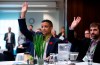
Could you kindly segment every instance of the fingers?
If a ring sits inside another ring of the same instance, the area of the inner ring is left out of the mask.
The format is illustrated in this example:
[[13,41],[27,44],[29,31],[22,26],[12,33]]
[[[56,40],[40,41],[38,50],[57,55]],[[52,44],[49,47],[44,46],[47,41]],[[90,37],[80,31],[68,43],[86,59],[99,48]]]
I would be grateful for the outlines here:
[[78,16],[75,21],[80,22],[81,18],[81,17]]
[[74,19],[70,27],[70,29],[74,29],[79,23],[81,19],[81,17],[79,15],[78,17],[74,17]]
[[26,2],[25,1],[25,6],[28,7],[28,3]]
[[81,17],[78,17],[78,24],[81,20]]
[[24,2],[23,5],[23,7],[28,7],[28,3],[26,2]]
[[74,21],[75,21],[79,22],[81,19],[81,17],[79,15],[78,17],[74,17]]
[[74,22],[75,20],[76,16],[75,18],[74,16]]
[[25,18],[28,7],[28,3],[26,2],[24,2],[22,6],[21,13],[21,18]]

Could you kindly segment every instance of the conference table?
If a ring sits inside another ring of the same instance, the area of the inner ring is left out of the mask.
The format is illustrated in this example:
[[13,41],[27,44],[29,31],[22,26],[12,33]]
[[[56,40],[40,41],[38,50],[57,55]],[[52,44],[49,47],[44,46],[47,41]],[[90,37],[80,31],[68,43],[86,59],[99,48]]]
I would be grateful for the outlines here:
[[[44,65],[73,65],[70,63],[74,63],[76,65],[88,65],[88,62],[82,62],[72,61],[68,62],[64,61],[59,61],[53,64],[49,64],[45,62],[44,61]],[[0,61],[0,65],[16,65],[20,64],[21,65],[26,64],[27,65],[27,62],[19,60],[16,60],[14,61]],[[17,54],[16,59],[17,59],[17,55],[19,59],[19,56],[21,58],[20,54],[21,55],[23,56],[23,54],[21,53],[19,54]],[[92,63],[92,65],[100,65],[100,63]],[[74,52],[74,55],[73,54],[70,56],[73,56],[76,54]],[[4,50],[1,51],[1,52],[2,53]],[[72,60],[74,59],[72,58],[71,58]],[[34,65],[39,65],[37,64],[36,64]]]
[[[70,63],[69,64],[64,62],[59,62],[61,63],[51,64],[47,64],[50,65],[74,65]],[[75,62],[75,65],[88,65],[88,62]],[[99,63],[92,63],[92,65],[100,65]],[[72,63],[73,63],[73,62],[72,61]]]
[[[0,61],[0,65],[15,65],[22,64],[26,64],[27,65],[27,63],[23,61],[2,61],[1,63]],[[50,64],[44,63],[44,65],[70,65],[72,64],[68,64],[65,62],[59,62],[61,63],[57,62],[56,64]],[[88,65],[88,63],[86,62],[75,62],[74,61],[75,65]],[[99,63],[92,63],[92,65],[100,65]],[[34,64],[37,65],[39,64]]]

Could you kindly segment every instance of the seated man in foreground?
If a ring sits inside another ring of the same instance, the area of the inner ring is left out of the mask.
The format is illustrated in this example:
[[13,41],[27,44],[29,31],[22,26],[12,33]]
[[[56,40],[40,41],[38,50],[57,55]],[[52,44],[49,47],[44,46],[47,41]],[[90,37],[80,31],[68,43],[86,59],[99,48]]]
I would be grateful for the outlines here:
[[[53,27],[53,25],[51,21],[49,20],[43,20],[41,23],[41,29],[42,33],[44,36],[44,40],[46,43],[43,57],[45,61],[46,60],[49,58],[50,53],[57,53],[58,51],[58,43],[61,41],[58,39],[53,37],[51,33],[51,31]],[[20,30],[25,36],[25,37],[31,41],[32,43],[34,43],[33,38],[33,34],[31,33],[30,32],[27,28],[26,23],[25,16],[28,8],[28,4],[25,2],[22,7],[21,13],[21,17],[22,18],[18,19]],[[33,45],[35,44],[32,44],[32,46]],[[34,54],[34,51],[33,52]]]

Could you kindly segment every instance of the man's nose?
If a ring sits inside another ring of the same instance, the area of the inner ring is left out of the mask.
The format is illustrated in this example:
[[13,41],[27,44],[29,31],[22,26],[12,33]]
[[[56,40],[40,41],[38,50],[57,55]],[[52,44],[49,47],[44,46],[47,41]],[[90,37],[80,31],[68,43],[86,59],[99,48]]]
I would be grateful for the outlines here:
[[92,31],[91,29],[91,33],[94,33],[93,29]]

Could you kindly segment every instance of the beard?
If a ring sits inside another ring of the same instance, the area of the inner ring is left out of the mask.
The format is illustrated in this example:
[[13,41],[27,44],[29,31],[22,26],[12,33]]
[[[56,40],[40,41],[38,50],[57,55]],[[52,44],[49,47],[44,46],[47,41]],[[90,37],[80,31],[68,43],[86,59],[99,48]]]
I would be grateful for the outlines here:
[[91,38],[94,39],[98,39],[99,37],[99,35],[93,34],[91,34]]

